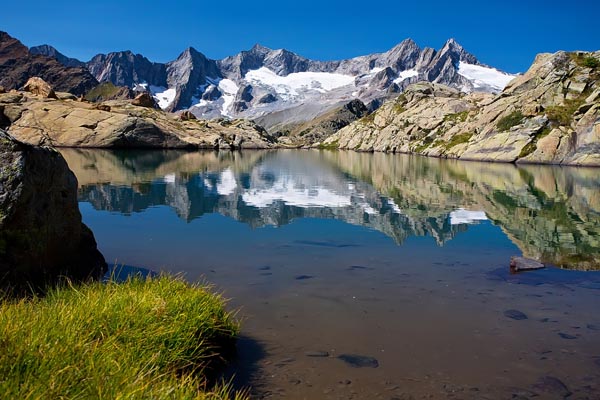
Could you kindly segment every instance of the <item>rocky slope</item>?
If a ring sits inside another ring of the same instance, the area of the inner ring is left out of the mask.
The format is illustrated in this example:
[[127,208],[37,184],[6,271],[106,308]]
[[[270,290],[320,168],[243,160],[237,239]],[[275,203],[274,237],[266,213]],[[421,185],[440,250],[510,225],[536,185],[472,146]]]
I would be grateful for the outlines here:
[[134,105],[136,101],[118,100],[109,101],[99,104],[83,102],[58,94],[58,99],[46,98],[24,92],[0,93],[0,127],[6,128],[11,135],[20,141],[34,145],[47,145],[63,147],[105,147],[190,148],[219,148],[224,149],[257,148],[269,148],[273,146],[273,139],[261,128],[252,122],[241,120],[219,120],[207,121],[197,120],[192,116],[169,114],[156,109]]
[[554,54],[540,54],[525,75],[516,78],[498,95],[479,93],[466,94],[444,85],[421,82],[410,86],[395,100],[386,102],[379,110],[342,129],[320,144],[325,147],[357,150],[417,153],[429,156],[491,161],[546,163],[576,165],[600,165],[600,52],[592,53],[577,52],[573,53],[559,52]]
[[19,143],[0,129],[0,289],[7,289],[16,291],[42,288],[44,284],[55,281],[62,275],[75,279],[83,279],[101,276],[106,270],[106,264],[103,257],[97,249],[93,234],[82,222],[77,201],[77,180],[62,157],[56,151],[45,148],[38,148]]
[[[153,63],[141,55],[124,52],[97,55],[85,64],[98,81],[139,90],[150,90],[162,108],[171,111],[189,108],[197,117],[210,118],[222,116],[252,118],[288,109],[297,121],[303,110],[299,106],[310,103],[319,104],[322,112],[338,107],[354,99],[358,99],[374,107],[389,96],[402,90],[411,83],[422,80],[445,84],[466,91],[500,91],[512,77],[483,64],[451,38],[441,49],[419,48],[414,41],[408,39],[386,52],[337,61],[317,61],[308,59],[284,49],[273,50],[260,45],[221,60],[211,60],[192,48],[188,48],[175,60],[165,64]],[[63,60],[67,59],[50,46],[38,46],[35,51]]]
[[67,67],[51,57],[30,52],[27,47],[6,33],[0,30],[0,85],[7,89],[19,89],[26,83],[28,79],[35,76],[40,77],[49,83],[58,91],[69,92],[78,95],[82,95],[97,85],[98,82],[85,67]]

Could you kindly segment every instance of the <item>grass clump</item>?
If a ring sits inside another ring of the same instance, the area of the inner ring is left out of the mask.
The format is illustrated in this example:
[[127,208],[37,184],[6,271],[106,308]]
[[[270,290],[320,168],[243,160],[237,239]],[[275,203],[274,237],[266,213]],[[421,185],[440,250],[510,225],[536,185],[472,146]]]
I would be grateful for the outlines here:
[[600,60],[599,60],[594,57],[590,55],[578,54],[575,53],[570,55],[572,59],[578,66],[582,67],[595,69],[599,67],[600,67]]
[[511,128],[521,123],[524,117],[524,115],[519,111],[515,111],[510,114],[500,119],[496,125],[497,128],[500,132],[507,131]]
[[465,122],[468,116],[469,112],[467,109],[466,111],[455,113],[445,115],[443,121],[446,122],[450,121],[451,122],[456,123],[461,122]]
[[89,101],[94,102],[109,99],[116,95],[121,89],[110,82],[104,82],[95,87],[85,94],[84,98]]
[[322,143],[318,145],[319,149],[326,150],[335,150],[339,149],[339,140],[336,140],[329,143]]
[[533,153],[537,148],[537,142],[542,138],[548,135],[553,129],[549,126],[545,126],[544,128],[534,135],[533,139],[526,145],[522,148],[518,158],[522,158],[527,156]]
[[366,125],[372,124],[374,121],[375,116],[375,112],[368,114],[357,121],[361,124]]
[[5,398],[34,399],[40,398],[155,399],[211,399],[244,398],[231,392],[225,384],[213,390],[208,387],[211,376],[233,352],[235,340],[239,327],[224,309],[222,298],[210,292],[210,288],[190,285],[178,278],[161,276],[153,279],[136,278],[123,283],[91,283],[76,287],[64,287],[52,290],[43,298],[0,301],[0,392]]
[[467,143],[471,138],[473,135],[473,133],[467,132],[468,133],[463,133],[456,135],[451,138],[449,142],[446,143],[446,149],[449,149],[455,146],[463,143]]
[[575,99],[573,100],[565,100],[565,104],[560,106],[551,106],[546,108],[545,113],[549,120],[562,126],[568,126],[572,123],[574,114],[577,110],[585,101],[581,99]]

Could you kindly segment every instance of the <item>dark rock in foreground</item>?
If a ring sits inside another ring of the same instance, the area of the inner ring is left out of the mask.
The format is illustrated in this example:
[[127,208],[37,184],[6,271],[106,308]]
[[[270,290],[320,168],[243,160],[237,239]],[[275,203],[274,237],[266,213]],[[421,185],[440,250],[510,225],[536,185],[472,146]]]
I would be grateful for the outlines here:
[[31,289],[40,290],[46,284],[55,282],[62,276],[77,280],[100,276],[107,270],[106,262],[97,248],[93,233],[82,223],[77,201],[77,180],[60,154],[50,149],[33,147],[19,142],[0,129],[0,288],[18,291]]

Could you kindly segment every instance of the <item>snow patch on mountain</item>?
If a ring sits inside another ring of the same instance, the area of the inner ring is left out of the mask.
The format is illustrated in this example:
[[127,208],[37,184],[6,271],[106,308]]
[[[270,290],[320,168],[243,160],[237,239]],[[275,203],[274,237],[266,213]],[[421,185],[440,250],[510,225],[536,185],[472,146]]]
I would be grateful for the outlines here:
[[220,79],[216,83],[214,79],[209,82],[216,84],[223,95],[223,105],[220,113],[224,116],[232,117],[231,107],[235,99],[235,97],[239,89],[238,85],[233,81],[229,79]]
[[265,86],[273,88],[280,97],[285,100],[290,100],[300,96],[300,92],[315,91],[321,93],[325,93],[337,88],[353,84],[355,77],[336,73],[316,72],[302,72],[292,73],[286,76],[280,76],[266,67],[258,68],[260,69],[248,71],[245,76],[245,80],[250,83],[259,86]]
[[513,79],[515,78],[515,75],[505,73],[493,68],[461,62],[459,62],[458,69],[459,74],[471,81],[475,89],[486,89],[490,88],[497,92],[502,91],[507,84]]
[[408,70],[402,71],[399,73],[399,77],[394,80],[393,82],[395,83],[399,83],[406,79],[418,76],[418,72],[416,70],[412,69]]
[[152,95],[158,104],[161,109],[166,109],[174,100],[177,94],[177,90],[174,88],[168,88],[157,86],[150,85],[146,87],[148,87]]

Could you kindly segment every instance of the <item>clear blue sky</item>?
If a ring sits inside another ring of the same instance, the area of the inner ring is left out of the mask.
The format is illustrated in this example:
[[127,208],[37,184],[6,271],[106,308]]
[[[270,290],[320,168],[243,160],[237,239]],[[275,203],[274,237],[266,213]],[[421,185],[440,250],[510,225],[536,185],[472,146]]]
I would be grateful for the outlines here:
[[96,54],[128,49],[144,55],[154,61],[166,62],[175,58],[185,48],[192,46],[211,58],[219,59],[246,49],[257,43],[273,48],[286,48],[306,57],[323,60],[340,59],[387,50],[409,36],[421,47],[440,48],[448,38],[453,37],[483,62],[510,72],[525,71],[537,53],[561,50],[600,50],[600,0],[543,1],[533,0],[480,1],[396,0],[360,1],[319,0],[239,1],[235,0],[215,1],[156,1],[94,0],[62,1],[17,1],[5,0],[0,13],[0,28],[28,45],[50,44],[66,55],[86,61]]

